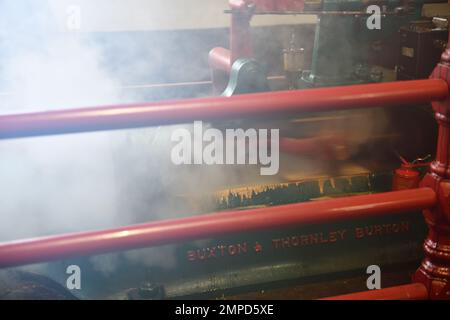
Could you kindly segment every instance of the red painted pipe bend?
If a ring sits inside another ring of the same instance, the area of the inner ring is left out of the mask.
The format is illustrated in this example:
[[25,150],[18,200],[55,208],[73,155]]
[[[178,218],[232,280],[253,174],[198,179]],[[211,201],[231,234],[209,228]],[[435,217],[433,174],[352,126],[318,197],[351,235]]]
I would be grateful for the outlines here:
[[225,72],[229,74],[231,70],[231,52],[227,49],[219,47],[212,49],[209,54],[209,63],[210,67],[214,70],[220,70]]
[[242,95],[230,97],[217,97],[153,103],[97,107],[26,114],[0,116],[0,139],[20,137],[120,129],[144,127],[158,125],[186,123],[198,120],[220,120],[228,118],[254,117],[263,115],[272,117],[283,113],[318,112],[358,108],[366,108],[388,106],[415,105],[432,101],[446,99],[448,92],[448,86],[445,81],[437,79],[408,81],[325,88],[261,93]]
[[436,204],[436,196],[434,190],[427,188],[409,190],[351,197],[250,210],[226,212],[144,224],[100,231],[87,232],[0,244],[0,268],[8,267],[60,259],[70,257],[96,254],[168,244],[197,239],[204,239],[232,233],[269,229],[304,224],[321,223],[369,217],[384,214],[396,214],[429,208]]
[[383,289],[356,293],[352,294],[344,295],[322,299],[323,300],[429,300],[429,295],[427,289],[424,284],[418,283]]

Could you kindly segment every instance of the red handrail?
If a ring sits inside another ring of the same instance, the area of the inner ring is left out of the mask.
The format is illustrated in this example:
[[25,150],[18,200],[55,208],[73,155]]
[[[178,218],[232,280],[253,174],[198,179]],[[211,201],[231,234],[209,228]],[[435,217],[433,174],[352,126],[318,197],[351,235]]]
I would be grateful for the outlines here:
[[20,137],[119,129],[134,128],[156,125],[185,123],[197,120],[220,120],[228,118],[235,118],[263,116],[273,117],[282,113],[290,113],[339,110],[358,108],[368,108],[386,106],[400,106],[424,103],[445,99],[448,93],[448,86],[445,81],[438,79],[408,81],[313,89],[249,94],[230,97],[218,97],[151,103],[87,108],[14,115],[0,116],[0,139]]
[[375,290],[356,293],[326,298],[320,300],[429,300],[429,294],[427,289],[424,284],[418,283],[412,284],[383,289],[381,290]]
[[0,268],[43,262],[70,257],[95,254],[154,246],[235,233],[304,224],[322,223],[369,217],[387,214],[393,215],[433,207],[436,203],[436,196],[433,190],[426,188],[342,198],[330,200],[287,205],[281,206],[241,211],[226,212],[124,227],[114,229],[73,234],[0,244]]

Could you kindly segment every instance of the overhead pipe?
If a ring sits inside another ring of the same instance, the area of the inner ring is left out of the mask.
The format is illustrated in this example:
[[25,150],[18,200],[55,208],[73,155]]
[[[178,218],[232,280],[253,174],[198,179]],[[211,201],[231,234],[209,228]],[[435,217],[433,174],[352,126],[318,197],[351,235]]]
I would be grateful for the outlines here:
[[415,189],[385,193],[349,197],[320,201],[240,211],[235,211],[189,217],[180,219],[161,221],[106,230],[79,233],[6,243],[0,244],[0,268],[10,267],[49,261],[78,256],[83,256],[176,243],[236,233],[253,231],[300,225],[319,223],[325,223],[377,216],[386,214],[393,215],[433,207],[437,201],[435,192],[428,188]]
[[441,100],[446,98],[448,91],[448,85],[441,79],[428,79],[398,82],[289,91],[271,92],[242,95],[230,97],[215,97],[164,102],[109,106],[0,116],[0,139],[107,130],[136,128],[157,125],[163,125],[185,123],[197,120],[220,120],[230,118],[265,116],[273,117],[283,113],[293,113],[319,111],[326,111],[387,106],[397,106],[426,103],[435,100]]

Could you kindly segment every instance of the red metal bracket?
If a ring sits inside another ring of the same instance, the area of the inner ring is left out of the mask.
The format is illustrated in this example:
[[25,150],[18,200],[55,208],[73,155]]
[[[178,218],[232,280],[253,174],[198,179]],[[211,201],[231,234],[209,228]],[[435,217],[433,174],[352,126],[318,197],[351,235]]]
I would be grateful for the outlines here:
[[304,8],[304,0],[229,0],[229,6],[231,10],[230,43],[230,50],[220,47],[212,49],[209,55],[209,62],[211,69],[214,92],[217,94],[222,93],[228,82],[228,78],[232,65],[237,59],[244,58],[249,58],[253,57],[253,49],[250,23],[254,13],[275,12],[285,12],[289,11],[296,12],[301,12]]

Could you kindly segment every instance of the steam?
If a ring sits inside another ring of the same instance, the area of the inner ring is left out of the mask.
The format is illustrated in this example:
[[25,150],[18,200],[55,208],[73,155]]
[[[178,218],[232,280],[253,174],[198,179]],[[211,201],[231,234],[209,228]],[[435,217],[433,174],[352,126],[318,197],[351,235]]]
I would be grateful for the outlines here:
[[[159,194],[168,192],[170,181],[164,180],[164,175],[168,173],[170,163],[162,158],[170,145],[163,140],[170,129],[153,128],[142,130],[98,133],[0,141],[0,241],[5,241],[61,233],[105,228],[158,219],[173,212],[171,206],[164,205],[167,198],[161,198]],[[131,100],[119,91],[120,82],[104,66],[104,53],[99,45],[84,40],[82,35],[58,33],[52,23],[55,19],[43,1],[14,1],[0,1],[0,39],[3,53],[0,74],[1,91],[11,92],[15,94],[3,96],[0,103],[0,113],[13,113],[125,102]],[[105,266],[97,258],[92,261]]]
[[[97,133],[89,135],[67,136],[5,141],[1,141],[0,180],[0,240],[7,240],[110,225],[115,224],[106,218],[116,215],[118,189],[111,157],[114,146],[112,138],[118,134]],[[0,111],[5,113],[67,108],[94,104],[107,104],[117,102],[121,99],[116,89],[117,81],[102,68],[99,48],[93,45],[87,45],[77,38],[58,33],[52,28],[52,16],[43,2],[30,1],[0,1],[1,39],[8,49],[1,72],[2,88],[15,93],[1,100]]]
[[[191,215],[204,210],[190,205],[186,200],[193,194],[200,196],[221,185],[237,182],[239,175],[219,168],[176,167],[170,162],[171,134],[173,127],[159,127],[146,129],[117,131],[0,141],[0,241],[4,241],[105,228]],[[4,114],[121,103],[145,99],[134,93],[129,95],[120,90],[121,82],[110,70],[114,70],[116,65],[107,65],[104,52],[105,44],[94,43],[80,33],[59,32],[53,14],[44,1],[23,1],[8,0],[0,2],[0,92],[12,92],[0,97],[0,113]],[[91,259],[96,269],[107,274],[113,273],[121,255],[133,263],[171,267],[176,263],[174,252],[171,248],[160,251],[151,249],[96,257]],[[150,62],[144,57],[136,57],[134,52],[129,52],[134,59],[127,73],[140,75]]]

